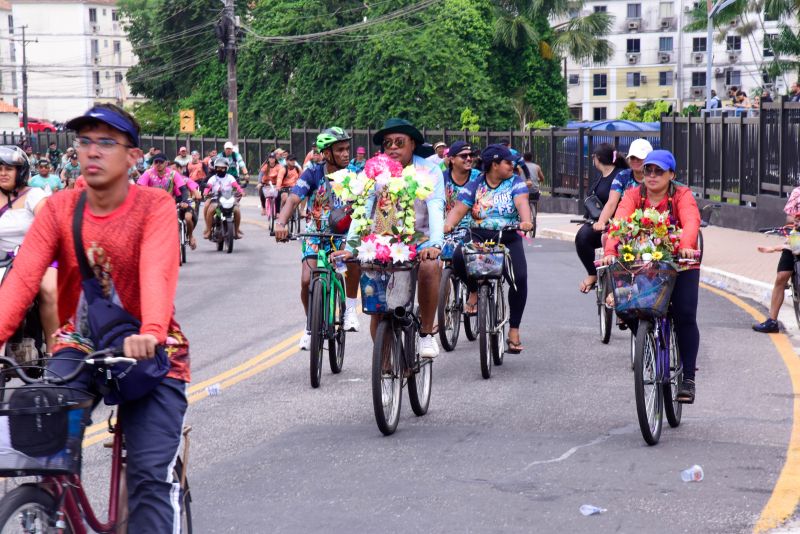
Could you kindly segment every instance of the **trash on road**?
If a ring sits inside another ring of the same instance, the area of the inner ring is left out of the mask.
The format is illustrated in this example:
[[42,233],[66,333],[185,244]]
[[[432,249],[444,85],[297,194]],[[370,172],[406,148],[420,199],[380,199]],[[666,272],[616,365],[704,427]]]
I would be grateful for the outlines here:
[[207,394],[211,397],[219,396],[221,393],[221,387],[219,383],[215,383],[207,387],[206,390]]
[[580,513],[584,516],[598,515],[603,513],[607,511],[607,509],[602,508],[589,504],[585,504],[580,507]]
[[693,466],[681,472],[681,479],[685,482],[697,482],[702,481],[704,477],[704,473],[702,467],[698,465],[693,465]]

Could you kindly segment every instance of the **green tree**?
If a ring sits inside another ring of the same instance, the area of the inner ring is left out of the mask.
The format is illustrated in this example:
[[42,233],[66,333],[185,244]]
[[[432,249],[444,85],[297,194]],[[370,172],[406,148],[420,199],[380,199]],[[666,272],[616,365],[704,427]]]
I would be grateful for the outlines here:
[[620,120],[626,120],[636,122],[642,121],[642,111],[640,107],[634,102],[629,102],[625,107],[619,117]]

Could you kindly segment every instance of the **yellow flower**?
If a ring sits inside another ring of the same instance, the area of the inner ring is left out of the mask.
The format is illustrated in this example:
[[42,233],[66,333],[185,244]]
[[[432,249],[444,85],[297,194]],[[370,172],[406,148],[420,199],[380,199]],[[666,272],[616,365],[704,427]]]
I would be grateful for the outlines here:
[[628,262],[632,262],[635,258],[635,256],[633,254],[627,253],[623,255],[623,261]]
[[655,251],[652,255],[653,260],[658,261],[662,259],[663,258],[663,254],[659,251]]

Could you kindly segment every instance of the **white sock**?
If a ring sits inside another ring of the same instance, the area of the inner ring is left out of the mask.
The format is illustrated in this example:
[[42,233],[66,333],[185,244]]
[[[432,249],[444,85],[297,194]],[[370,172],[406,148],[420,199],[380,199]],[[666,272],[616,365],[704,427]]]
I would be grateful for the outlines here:
[[347,297],[346,300],[346,308],[349,309],[354,309],[357,305],[358,299],[356,298],[351,298]]

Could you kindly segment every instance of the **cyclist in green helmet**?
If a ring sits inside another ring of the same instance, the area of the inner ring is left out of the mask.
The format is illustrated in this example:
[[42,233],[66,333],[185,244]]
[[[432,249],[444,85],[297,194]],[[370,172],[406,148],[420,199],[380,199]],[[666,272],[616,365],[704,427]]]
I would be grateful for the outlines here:
[[[287,222],[296,206],[304,200],[308,200],[306,231],[310,233],[325,232],[346,235],[349,228],[350,218],[347,214],[347,206],[333,192],[327,175],[348,167],[350,157],[350,137],[344,129],[337,127],[331,127],[321,132],[316,139],[316,145],[324,160],[319,164],[313,165],[303,172],[280,211],[275,223],[276,240],[280,242],[288,238]],[[330,246],[330,240],[320,244],[319,238],[305,238],[302,243],[301,300],[307,314],[308,308],[309,286],[311,278],[311,272],[315,265],[316,256],[320,246]],[[346,279],[346,310],[344,316],[344,328],[349,331],[358,331],[359,325],[356,308],[360,273],[360,269],[357,263],[349,263]],[[306,332],[300,342],[300,350],[309,350],[310,333]],[[343,249],[344,238],[338,238],[332,243],[336,250]]]

